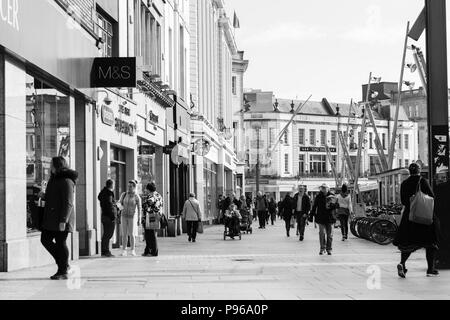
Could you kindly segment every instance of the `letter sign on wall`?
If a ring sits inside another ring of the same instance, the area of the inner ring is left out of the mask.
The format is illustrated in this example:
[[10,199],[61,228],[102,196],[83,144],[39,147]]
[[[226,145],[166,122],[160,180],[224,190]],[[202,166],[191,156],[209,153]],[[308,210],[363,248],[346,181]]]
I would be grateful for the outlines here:
[[91,77],[91,87],[94,88],[104,87],[113,88],[132,88],[136,87],[136,57],[130,58],[96,58],[94,59]]

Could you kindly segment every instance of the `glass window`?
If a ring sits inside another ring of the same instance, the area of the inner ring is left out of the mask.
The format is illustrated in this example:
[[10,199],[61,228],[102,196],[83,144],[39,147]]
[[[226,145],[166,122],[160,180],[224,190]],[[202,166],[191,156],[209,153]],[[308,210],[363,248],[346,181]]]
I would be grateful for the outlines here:
[[337,131],[333,130],[332,132],[331,130],[331,145],[333,146],[337,146]]
[[316,175],[322,176],[327,174],[327,170],[326,166],[327,162],[326,155],[311,155],[310,158],[310,162],[311,174]]
[[238,77],[234,76],[232,78],[232,91],[233,95],[237,95],[237,78]]
[[369,139],[370,149],[373,149],[373,133],[369,133]]
[[155,164],[155,150],[154,146],[139,139],[138,144],[138,177],[141,183],[142,188],[144,188],[150,183],[155,180],[155,172],[154,168]]
[[299,145],[305,145],[305,129],[299,129]]
[[299,154],[299,174],[304,174],[305,172],[305,155],[301,154],[300,156]]
[[311,129],[310,132],[310,145],[311,145],[315,146],[316,144],[316,131],[315,129]]
[[325,130],[321,130],[321,146],[325,146],[327,143],[327,131]]
[[401,151],[402,147],[402,134],[399,134],[398,139],[398,149],[400,149]]
[[32,76],[27,75],[25,93],[26,91],[26,157],[27,189],[27,229],[29,233],[35,231],[33,228],[32,213],[38,210],[39,202],[39,192],[45,192],[45,190],[51,174],[50,169],[52,157],[61,156],[65,158],[69,164],[71,156],[70,125],[70,97],[54,88],[50,85]]
[[409,134],[405,134],[404,137],[405,141],[404,139],[404,147],[407,151],[409,148]]
[[289,155],[287,154],[285,154],[285,173],[289,173],[290,169],[289,171]]
[[289,144],[289,137],[288,139],[289,132],[287,129],[284,135],[284,144],[287,145]]
[[103,15],[97,12],[97,17],[98,35],[102,38],[103,42],[103,47],[101,51],[103,57],[112,57],[113,55],[113,38],[114,36],[113,31],[113,27],[111,22],[106,19]]
[[383,133],[382,136],[382,146],[385,151],[386,149],[386,133]]

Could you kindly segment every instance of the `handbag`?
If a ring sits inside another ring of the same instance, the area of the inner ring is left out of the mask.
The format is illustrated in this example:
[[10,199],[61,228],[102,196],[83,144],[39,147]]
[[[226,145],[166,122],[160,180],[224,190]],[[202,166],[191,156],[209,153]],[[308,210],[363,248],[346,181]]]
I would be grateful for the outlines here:
[[34,210],[32,210],[32,227],[37,230],[41,232],[43,228],[42,228],[44,216],[45,208],[42,204],[41,200],[40,198],[38,205],[34,207]]
[[422,192],[420,187],[422,178],[420,178],[415,194],[410,198],[410,210],[409,221],[415,223],[429,226],[433,224],[434,204],[434,198],[433,198]]
[[[204,230],[203,229],[203,225],[202,221],[200,221],[198,222],[197,233],[203,234]],[[188,200],[194,210],[197,215],[198,217],[199,215],[199,214],[195,207],[190,200]]]

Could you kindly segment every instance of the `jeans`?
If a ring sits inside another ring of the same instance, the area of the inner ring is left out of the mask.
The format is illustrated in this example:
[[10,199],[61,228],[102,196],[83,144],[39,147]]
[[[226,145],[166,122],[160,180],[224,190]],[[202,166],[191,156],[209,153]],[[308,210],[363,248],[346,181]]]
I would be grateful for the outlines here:
[[258,211],[258,217],[260,228],[265,228],[266,224],[266,211]]
[[273,226],[276,220],[276,212],[272,212],[271,214],[270,212],[271,223]]
[[321,247],[322,252],[326,251],[328,252],[332,252],[333,236],[333,224],[319,224],[320,248]]
[[49,231],[43,230],[41,236],[41,242],[44,247],[52,256],[55,260],[58,267],[58,274],[67,274],[69,266],[69,250],[67,244],[68,232]]
[[198,227],[199,223],[198,221],[187,221],[187,233],[190,239],[195,240],[196,240]]
[[153,256],[158,256],[158,246],[156,234],[156,230],[147,230],[146,228],[145,232],[145,236],[146,246],[144,254],[149,254]]
[[342,235],[344,239],[348,239],[349,227],[349,216],[345,215],[340,215],[339,217],[340,225],[342,233]]
[[288,237],[290,235],[291,225],[291,218],[289,219],[285,219],[285,226]]
[[115,222],[110,219],[109,217],[104,216],[102,217],[103,233],[101,247],[101,254],[103,255],[112,253],[110,251],[110,241],[112,238],[114,234],[115,228]]
[[308,216],[304,217],[302,216],[300,214],[297,222],[298,224],[298,229],[300,236],[300,237],[304,237],[307,222]]

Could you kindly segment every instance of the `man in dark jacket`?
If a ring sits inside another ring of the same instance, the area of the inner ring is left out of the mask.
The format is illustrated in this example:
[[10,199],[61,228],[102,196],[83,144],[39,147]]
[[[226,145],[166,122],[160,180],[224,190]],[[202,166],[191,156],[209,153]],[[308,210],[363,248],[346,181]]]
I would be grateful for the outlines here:
[[334,217],[333,212],[337,206],[334,202],[329,202],[329,199],[334,195],[329,192],[329,187],[325,184],[323,184],[320,189],[320,192],[315,199],[313,207],[311,211],[310,220],[315,219],[315,222],[319,225],[320,247],[320,255],[322,255],[326,252],[330,255],[332,255],[333,233],[333,226],[336,222],[336,218]]
[[282,215],[283,219],[285,222],[287,237],[290,237],[291,221],[294,213],[293,200],[293,199],[290,194],[286,194],[284,201],[283,199],[282,208]]
[[74,223],[74,194],[78,173],[69,169],[66,160],[62,157],[57,157],[52,159],[51,168],[51,177],[46,188],[44,197],[45,201],[45,205],[43,223],[42,227],[41,242],[46,249],[52,256],[55,260],[58,267],[57,273],[50,278],[53,280],[67,280],[69,272],[69,250],[66,243],[69,233],[73,232],[75,228]]
[[255,206],[260,226],[259,229],[265,229],[266,227],[266,216],[268,209],[268,204],[266,200],[263,196],[262,192],[258,192],[257,197],[255,202]]
[[305,240],[304,239],[305,230],[310,210],[311,210],[311,201],[309,197],[306,193],[306,188],[303,186],[299,186],[299,191],[294,197],[293,201],[296,219],[297,219],[297,231],[301,241]]
[[438,248],[438,219],[435,215],[433,224],[430,226],[420,224],[409,221],[410,211],[410,198],[417,193],[418,188],[427,195],[434,198],[434,195],[427,180],[420,177],[421,169],[418,164],[414,163],[409,166],[410,177],[402,183],[400,191],[401,195],[401,201],[404,206],[404,210],[399,228],[393,244],[398,247],[401,252],[401,263],[397,266],[399,278],[405,278],[407,271],[406,266],[406,262],[412,253],[422,248],[426,248],[426,256],[428,265],[427,276],[436,276],[440,273],[435,269],[435,261]]
[[117,215],[117,210],[114,192],[113,193],[115,183],[112,179],[107,180],[105,188],[102,190],[98,196],[100,203],[102,215],[103,234],[102,241],[102,251],[101,253],[103,257],[114,257],[110,250],[110,241],[113,236],[115,229],[115,223]]

